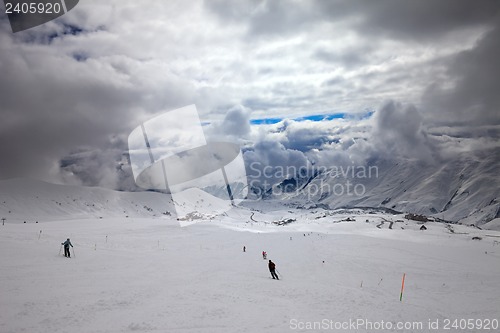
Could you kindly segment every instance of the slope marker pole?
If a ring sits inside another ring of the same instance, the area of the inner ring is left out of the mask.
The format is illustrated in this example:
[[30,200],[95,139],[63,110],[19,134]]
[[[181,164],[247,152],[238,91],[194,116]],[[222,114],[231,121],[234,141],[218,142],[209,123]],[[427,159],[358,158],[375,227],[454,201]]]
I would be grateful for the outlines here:
[[400,295],[400,301],[402,301],[402,298],[404,289],[405,275],[406,275],[404,272],[402,279],[402,283]]

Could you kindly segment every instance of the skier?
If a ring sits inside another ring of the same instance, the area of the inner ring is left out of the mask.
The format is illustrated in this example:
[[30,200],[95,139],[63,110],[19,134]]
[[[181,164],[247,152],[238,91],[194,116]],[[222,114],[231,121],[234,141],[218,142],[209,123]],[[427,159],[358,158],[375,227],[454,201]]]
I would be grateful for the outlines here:
[[270,260],[269,259],[268,267],[273,279],[275,279],[279,280],[278,275],[276,273],[275,269],[276,265]]
[[267,259],[267,254],[264,250],[262,253],[262,255],[264,260]]
[[246,252],[246,246],[243,246],[243,252]]
[[69,238],[64,242],[60,244],[65,246],[64,247],[65,257],[71,258],[70,253],[69,247],[71,246],[72,248],[73,246],[71,243]]

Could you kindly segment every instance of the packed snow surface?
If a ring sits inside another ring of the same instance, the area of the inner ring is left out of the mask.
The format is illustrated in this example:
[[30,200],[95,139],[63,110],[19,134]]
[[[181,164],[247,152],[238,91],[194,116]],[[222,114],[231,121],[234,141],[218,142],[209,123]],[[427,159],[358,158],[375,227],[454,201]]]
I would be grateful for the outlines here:
[[[500,290],[497,283],[500,272],[500,232],[453,224],[427,222],[425,231],[419,230],[423,223],[404,219],[403,214],[393,215],[375,210],[352,209],[348,210],[298,209],[275,202],[250,202],[220,214],[223,203],[193,194],[195,201],[182,203],[197,218],[184,228],[174,216],[166,215],[165,202],[155,193],[121,194],[99,190],[64,189],[31,194],[29,199],[13,190],[2,198],[0,216],[8,215],[4,225],[0,225],[0,333],[35,332],[296,332],[326,331],[343,332],[442,332],[447,321],[466,319],[490,320],[490,328],[500,319]],[[261,255],[264,250],[275,263],[281,280],[273,280]],[[61,244],[68,236],[74,245],[71,258],[64,258]],[[203,205],[211,206],[210,214],[199,213]],[[405,277],[404,293],[400,302],[403,273]],[[437,321],[439,330],[428,327]],[[499,331],[474,329],[467,332]]]
[[[360,319],[373,322],[408,323],[420,322],[424,325],[422,329],[383,330],[396,332],[431,331],[427,327],[429,321],[466,318],[499,319],[500,299],[498,280],[500,273],[500,250],[498,234],[460,226],[452,233],[441,223],[427,223],[428,231],[419,231],[417,225],[410,222],[395,222],[394,229],[388,229],[387,221],[378,229],[383,215],[357,216],[354,221],[337,222],[348,216],[341,215],[316,220],[304,212],[303,220],[284,226],[244,221],[230,215],[221,221],[213,220],[182,227],[172,219],[131,219],[119,218],[62,220],[39,223],[8,223],[1,227],[0,238],[0,308],[0,332],[13,332],[273,332],[306,331],[306,325],[327,320],[342,322]],[[272,280],[261,254],[264,249],[276,264],[281,280]],[[72,259],[63,257],[60,242],[71,237],[74,246]],[[403,300],[399,299],[403,272],[406,276]],[[480,236],[483,240],[472,240],[472,236]],[[357,331],[372,331],[361,327]]]

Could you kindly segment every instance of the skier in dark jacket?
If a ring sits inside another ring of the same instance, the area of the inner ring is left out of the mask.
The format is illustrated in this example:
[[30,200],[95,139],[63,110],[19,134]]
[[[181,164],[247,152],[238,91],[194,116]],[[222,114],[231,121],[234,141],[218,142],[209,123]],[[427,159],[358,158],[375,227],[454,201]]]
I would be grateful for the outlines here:
[[279,280],[278,275],[276,273],[275,269],[276,265],[270,260],[269,259],[268,267],[273,279],[275,279]]
[[69,238],[64,242],[60,244],[63,245],[64,245],[64,249],[65,257],[71,258],[70,253],[69,247],[71,246],[72,248],[73,246],[71,243]]

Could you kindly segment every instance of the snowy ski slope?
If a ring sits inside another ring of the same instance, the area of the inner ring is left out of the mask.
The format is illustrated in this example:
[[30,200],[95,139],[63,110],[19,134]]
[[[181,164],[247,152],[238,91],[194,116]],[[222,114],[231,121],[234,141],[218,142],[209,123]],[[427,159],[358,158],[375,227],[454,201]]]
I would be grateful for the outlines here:
[[[355,320],[357,332],[374,332],[368,325],[383,325],[380,332],[437,332],[428,325],[437,321],[442,329],[447,320],[470,318],[481,320],[500,319],[500,290],[497,285],[500,272],[500,232],[459,225],[426,222],[427,231],[421,231],[419,222],[405,220],[402,216],[367,210],[326,211],[321,209],[295,209],[271,202],[251,202],[222,214],[216,214],[187,227],[181,227],[175,217],[161,214],[165,207],[162,195],[154,193],[120,193],[104,190],[61,187],[55,192],[48,186],[38,184],[47,190],[42,201],[42,192],[3,203],[9,197],[3,192],[1,215],[8,206],[12,215],[0,229],[0,332],[27,332],[300,332],[320,331],[353,332],[352,327],[329,329]],[[276,264],[281,280],[272,280],[261,254],[264,249]],[[72,259],[62,257],[60,245],[69,236],[74,244]],[[207,203],[217,207],[217,201],[207,199],[191,202],[194,211]],[[406,275],[403,299],[399,301],[402,275]],[[282,226],[272,223],[289,219],[297,220]],[[103,200],[110,202],[97,211],[96,204]],[[62,205],[52,202],[67,199]],[[406,325],[406,329],[398,329],[396,325]]]

